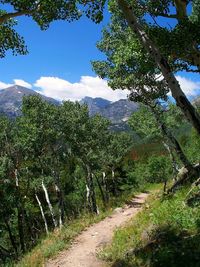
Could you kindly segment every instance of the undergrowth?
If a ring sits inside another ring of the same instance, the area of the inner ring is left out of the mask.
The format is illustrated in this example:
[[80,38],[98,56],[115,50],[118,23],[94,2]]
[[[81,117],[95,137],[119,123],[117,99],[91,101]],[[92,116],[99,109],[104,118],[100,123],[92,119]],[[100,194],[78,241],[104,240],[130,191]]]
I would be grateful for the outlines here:
[[200,267],[200,209],[197,207],[190,207],[185,204],[185,199],[188,189],[183,189],[173,196],[169,196],[164,198],[157,194],[149,198],[149,200],[144,207],[142,211],[123,228],[121,228],[115,232],[112,244],[104,249],[99,255],[100,257],[109,262],[111,267],[179,267]]

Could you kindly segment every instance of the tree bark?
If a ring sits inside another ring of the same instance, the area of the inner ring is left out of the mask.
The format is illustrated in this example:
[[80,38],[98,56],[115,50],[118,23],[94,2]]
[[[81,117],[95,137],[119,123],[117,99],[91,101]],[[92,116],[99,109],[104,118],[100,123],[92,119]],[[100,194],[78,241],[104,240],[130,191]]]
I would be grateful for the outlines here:
[[21,250],[24,254],[25,250],[25,246],[24,233],[24,215],[23,200],[22,200],[20,191],[19,186],[19,180],[17,167],[14,172],[15,178],[16,189],[17,205],[17,209],[18,227],[19,238],[20,242]]
[[111,169],[111,174],[113,186],[113,195],[116,196],[117,196],[116,182],[115,177],[115,170],[113,166]]
[[86,165],[87,173],[86,183],[87,189],[87,194],[88,208],[91,213],[99,214],[98,213],[98,211],[96,202],[96,198],[94,186],[93,178],[90,166],[88,165]]
[[109,201],[109,194],[108,185],[106,177],[106,173],[104,171],[102,174],[102,178],[105,192],[105,195],[106,203],[110,202]]
[[[46,187],[43,181],[42,182],[42,187],[45,194],[45,198],[49,208],[51,215],[53,223],[55,228],[57,227],[57,223],[55,217],[52,205],[50,201],[48,192]],[[38,203],[39,205],[39,202]]]
[[4,217],[4,221],[6,226],[6,228],[8,232],[11,244],[15,252],[16,257],[18,257],[18,252],[16,243],[14,235],[13,236],[12,231],[10,227],[9,222],[6,217]]
[[[96,179],[99,189],[101,195],[102,201],[104,205],[105,206],[106,206],[106,202],[107,203],[105,194],[101,184],[97,176],[98,175],[95,175]],[[89,189],[86,187],[88,193],[87,194],[87,200],[89,196]]]
[[45,230],[47,234],[49,233],[48,228],[47,220],[46,219],[43,209],[42,205],[37,194],[35,192],[35,196],[39,206],[42,217],[45,225]]
[[[178,172],[178,165],[175,159],[171,146],[169,145],[165,142],[163,142],[164,147],[165,147],[168,152],[170,156],[172,165],[173,173],[173,177],[177,177],[176,176]],[[176,182],[176,178],[174,178],[175,180]]]
[[64,208],[64,198],[61,184],[60,177],[59,173],[58,172],[54,170],[53,172],[55,184],[55,189],[57,194],[59,205],[59,224],[60,228],[62,227],[65,215]]
[[191,169],[193,168],[192,165],[187,158],[184,153],[179,143],[170,130],[168,130],[164,122],[162,121],[161,120],[158,113],[157,113],[155,109],[150,106],[152,112],[160,128],[163,135],[163,136],[167,137],[167,138],[169,141],[173,146],[180,160],[186,168]]
[[164,58],[155,44],[151,40],[144,30],[142,26],[138,21],[133,11],[133,8],[127,4],[126,0],[118,0],[119,7],[122,11],[124,16],[133,32],[138,36],[141,42],[144,47],[149,53],[156,63],[160,69],[171,91],[172,95],[176,101],[177,106],[179,106],[184,114],[188,121],[190,121],[195,129],[197,130],[198,134],[200,134],[200,116],[192,105],[189,101],[186,96],[182,90],[169,65],[168,61]]

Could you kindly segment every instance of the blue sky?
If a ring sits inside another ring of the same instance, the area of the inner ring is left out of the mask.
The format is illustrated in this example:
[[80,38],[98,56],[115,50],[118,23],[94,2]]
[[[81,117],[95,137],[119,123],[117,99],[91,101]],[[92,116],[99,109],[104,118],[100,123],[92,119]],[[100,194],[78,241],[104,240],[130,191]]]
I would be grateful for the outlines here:
[[[90,60],[102,59],[103,55],[98,51],[95,45],[97,41],[101,38],[101,31],[104,25],[108,23],[110,14],[106,11],[104,15],[104,19],[102,23],[97,25],[86,18],[82,18],[78,21],[70,23],[60,21],[52,23],[47,31],[41,31],[39,27],[29,18],[22,17],[17,19],[18,21],[17,31],[24,37],[30,54],[23,56],[13,56],[8,53],[4,59],[0,59],[0,89],[7,87],[14,83],[28,87],[41,92],[46,95],[62,100],[65,99],[78,100],[87,95],[94,97],[103,97],[113,101],[126,97],[127,92],[118,91],[114,92],[108,87],[106,82],[99,79],[92,70]],[[200,85],[200,80],[199,75],[184,73],[179,73],[179,80],[184,90],[189,94],[194,95],[199,93]]]
[[49,29],[42,32],[35,22],[29,18],[18,18],[19,23],[17,29],[20,34],[24,37],[29,50],[29,54],[25,56],[20,56],[14,57],[11,55],[7,55],[6,58],[0,60],[1,75],[7,83],[14,78],[12,77],[23,77],[33,83],[39,76],[53,76],[51,75],[69,79],[72,83],[79,80],[81,75],[94,75],[91,69],[90,60],[95,58],[99,59],[102,55],[98,51],[95,45],[96,41],[100,39],[102,26],[107,24],[109,15],[106,11],[105,14],[104,21],[98,25],[86,18],[82,18],[78,21],[70,23],[64,22],[62,21],[54,22],[50,25]]

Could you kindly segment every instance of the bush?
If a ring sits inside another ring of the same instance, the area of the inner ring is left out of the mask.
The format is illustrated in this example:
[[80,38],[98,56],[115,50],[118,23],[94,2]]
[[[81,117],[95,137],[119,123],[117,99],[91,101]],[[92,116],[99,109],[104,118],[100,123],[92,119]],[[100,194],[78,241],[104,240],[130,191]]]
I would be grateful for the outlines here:
[[157,183],[164,182],[170,179],[172,175],[172,168],[171,163],[168,157],[164,156],[151,156],[146,163],[136,163],[135,166],[134,170],[128,173],[128,178],[135,184],[139,185],[147,183]]

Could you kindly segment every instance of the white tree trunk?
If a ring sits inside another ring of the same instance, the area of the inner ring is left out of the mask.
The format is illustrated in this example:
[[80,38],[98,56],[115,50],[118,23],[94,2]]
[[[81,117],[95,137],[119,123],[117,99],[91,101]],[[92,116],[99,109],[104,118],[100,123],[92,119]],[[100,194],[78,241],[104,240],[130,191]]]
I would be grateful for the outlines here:
[[93,175],[91,171],[91,169],[89,165],[86,165],[87,172],[86,183],[87,197],[87,201],[88,207],[90,211],[90,212],[98,214],[98,210],[96,202],[95,188],[94,187]]
[[46,233],[48,234],[49,233],[48,229],[48,225],[44,214],[43,208],[38,196],[37,195],[36,193],[35,196],[38,203],[41,213],[45,226]]
[[45,187],[43,180],[42,183],[42,187],[45,194],[45,198],[47,202],[51,215],[53,223],[55,228],[57,227],[57,223],[55,217],[52,205],[49,198],[48,192],[46,186]]
[[60,229],[63,225],[64,217],[64,197],[61,183],[59,171],[58,171],[55,169],[53,169],[52,172],[54,178],[55,188],[57,194],[59,210],[59,223]]
[[111,168],[112,176],[111,174],[113,185],[113,190],[114,196],[117,196],[116,182],[115,175],[115,171],[114,167]]
[[105,185],[105,181],[106,173],[104,172],[102,172],[103,182]]
[[15,179],[16,187],[19,187],[19,183],[18,174],[18,170],[16,168],[14,172],[15,172]]
[[59,226],[61,229],[63,225],[62,216],[62,212],[60,204],[60,190],[58,186],[57,185],[56,183],[55,185],[55,189],[57,193],[57,194],[59,197]]
[[137,18],[134,13],[132,6],[128,6],[126,0],[118,0],[118,4],[124,15],[124,16],[133,32],[138,36],[142,44],[152,57],[160,69],[164,77],[167,82],[173,96],[176,101],[176,103],[181,109],[187,119],[191,122],[193,126],[197,131],[200,135],[200,118],[198,114],[195,109],[186,97],[172,71],[167,61],[161,54],[157,46],[153,43],[149,37],[143,29],[142,25],[138,22]]
[[164,146],[168,152],[171,159],[173,172],[173,180],[176,181],[176,176],[178,172],[178,165],[176,161],[171,148],[168,144],[163,141],[163,144]]

